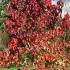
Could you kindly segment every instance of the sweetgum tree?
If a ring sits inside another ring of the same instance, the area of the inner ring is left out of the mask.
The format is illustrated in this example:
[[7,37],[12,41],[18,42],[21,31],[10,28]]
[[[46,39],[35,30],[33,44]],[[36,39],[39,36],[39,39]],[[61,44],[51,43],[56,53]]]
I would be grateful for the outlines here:
[[[6,30],[5,30],[9,37],[9,41],[7,45],[7,49],[6,53],[5,51],[0,53],[0,54],[4,55],[0,57],[0,58],[4,58],[6,59],[1,59],[1,64],[0,66],[6,67],[10,67],[10,65],[15,65],[17,67],[24,66],[23,69],[23,70],[27,70],[29,67],[30,66],[37,70],[46,70],[48,68],[50,70],[53,66],[53,70],[55,69],[55,65],[56,65],[58,69],[62,64],[62,69],[66,69],[65,68],[66,63],[69,63],[69,53],[70,49],[69,45],[70,35],[70,17],[67,13],[64,17],[63,19],[61,16],[62,10],[62,6],[63,6],[62,2],[58,1],[56,6],[51,4],[51,0],[7,0],[8,5],[6,9],[6,11],[7,15],[4,23]],[[5,55],[9,55],[5,57]]]

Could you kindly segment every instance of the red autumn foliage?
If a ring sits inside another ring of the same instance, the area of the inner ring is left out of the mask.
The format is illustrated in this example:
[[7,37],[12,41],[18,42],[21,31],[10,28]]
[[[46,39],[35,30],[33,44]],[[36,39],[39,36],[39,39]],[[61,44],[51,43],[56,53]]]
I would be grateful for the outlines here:
[[[0,66],[6,66],[6,67],[11,64],[15,64],[16,62],[16,66],[18,66],[23,63],[23,62],[19,60],[20,55],[21,56],[26,59],[26,58],[30,59],[31,63],[35,63],[35,69],[38,70],[42,70],[44,69],[40,67],[44,67],[45,69],[43,70],[46,70],[46,68],[47,67],[43,66],[46,62],[45,63],[46,59],[48,61],[48,65],[51,65],[51,63],[53,64],[57,62],[59,58],[63,58],[63,61],[66,57],[68,57],[66,56],[70,54],[64,53],[64,51],[67,45],[69,47],[69,43],[68,45],[65,44],[69,42],[69,40],[66,41],[64,38],[64,36],[65,30],[69,30],[70,28],[70,16],[68,15],[64,15],[66,16],[62,19],[60,14],[61,12],[61,3],[58,2],[57,5],[53,5],[51,4],[51,0],[7,0],[8,4],[9,2],[9,7],[7,7],[6,12],[8,13],[8,17],[6,19],[4,23],[6,27],[6,31],[8,34],[10,40],[9,41],[7,46],[8,46],[7,48],[9,49],[9,53],[8,54],[7,59],[6,61],[6,57],[4,62],[3,56],[0,57],[3,62],[2,62]],[[27,70],[27,66],[24,66],[23,70]],[[2,52],[0,54],[5,55]],[[69,58],[67,58],[67,59],[69,63]],[[27,54],[27,55],[24,54],[28,53]],[[2,64],[4,63],[5,65]],[[66,55],[64,54],[68,54]],[[7,61],[7,65],[6,64]],[[36,69],[37,68],[39,69]]]

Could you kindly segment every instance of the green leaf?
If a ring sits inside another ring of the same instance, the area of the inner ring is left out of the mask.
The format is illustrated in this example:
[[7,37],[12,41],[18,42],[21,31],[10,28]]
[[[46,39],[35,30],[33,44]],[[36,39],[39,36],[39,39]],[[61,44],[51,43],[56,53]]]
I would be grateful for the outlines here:
[[0,6],[0,13],[1,15],[2,8]]
[[59,64],[59,62],[54,63],[58,66]]
[[[0,68],[0,70],[17,70],[17,68],[15,67],[11,68],[7,69],[9,68]],[[21,70],[22,70],[22,69],[21,68]]]
[[21,56],[17,57],[19,58],[19,61],[24,62],[24,58]]
[[32,55],[28,52],[27,51],[25,55],[26,57],[26,58],[30,59],[33,63],[34,60],[34,55]]
[[17,70],[23,70],[19,68],[18,68]]
[[42,49],[42,53],[43,55],[46,51],[47,50]]
[[3,31],[4,30],[4,26],[3,23],[0,23],[0,30]]
[[55,21],[52,21],[52,23],[51,28],[54,29],[55,27],[55,23],[56,25]]
[[19,6],[18,9],[19,10],[23,10],[25,8],[23,6]]
[[11,68],[6,70],[17,70],[17,68],[15,67]]
[[45,62],[45,67],[47,67],[50,63],[47,59]]
[[12,68],[16,67],[16,64],[11,64],[6,68],[10,69],[8,68]]
[[38,59],[38,54],[36,54],[36,59]]
[[31,67],[29,67],[28,70],[33,70],[33,68]]
[[65,49],[67,53],[70,53],[70,47],[66,47]]

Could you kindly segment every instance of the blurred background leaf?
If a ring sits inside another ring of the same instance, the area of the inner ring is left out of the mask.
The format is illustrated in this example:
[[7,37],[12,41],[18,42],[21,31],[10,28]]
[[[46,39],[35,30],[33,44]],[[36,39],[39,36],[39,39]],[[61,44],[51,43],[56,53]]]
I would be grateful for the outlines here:
[[7,16],[6,11],[5,10],[8,5],[6,1],[7,0],[0,0],[0,50],[5,48],[8,42],[8,36],[6,32],[5,33],[5,28],[4,21]]

